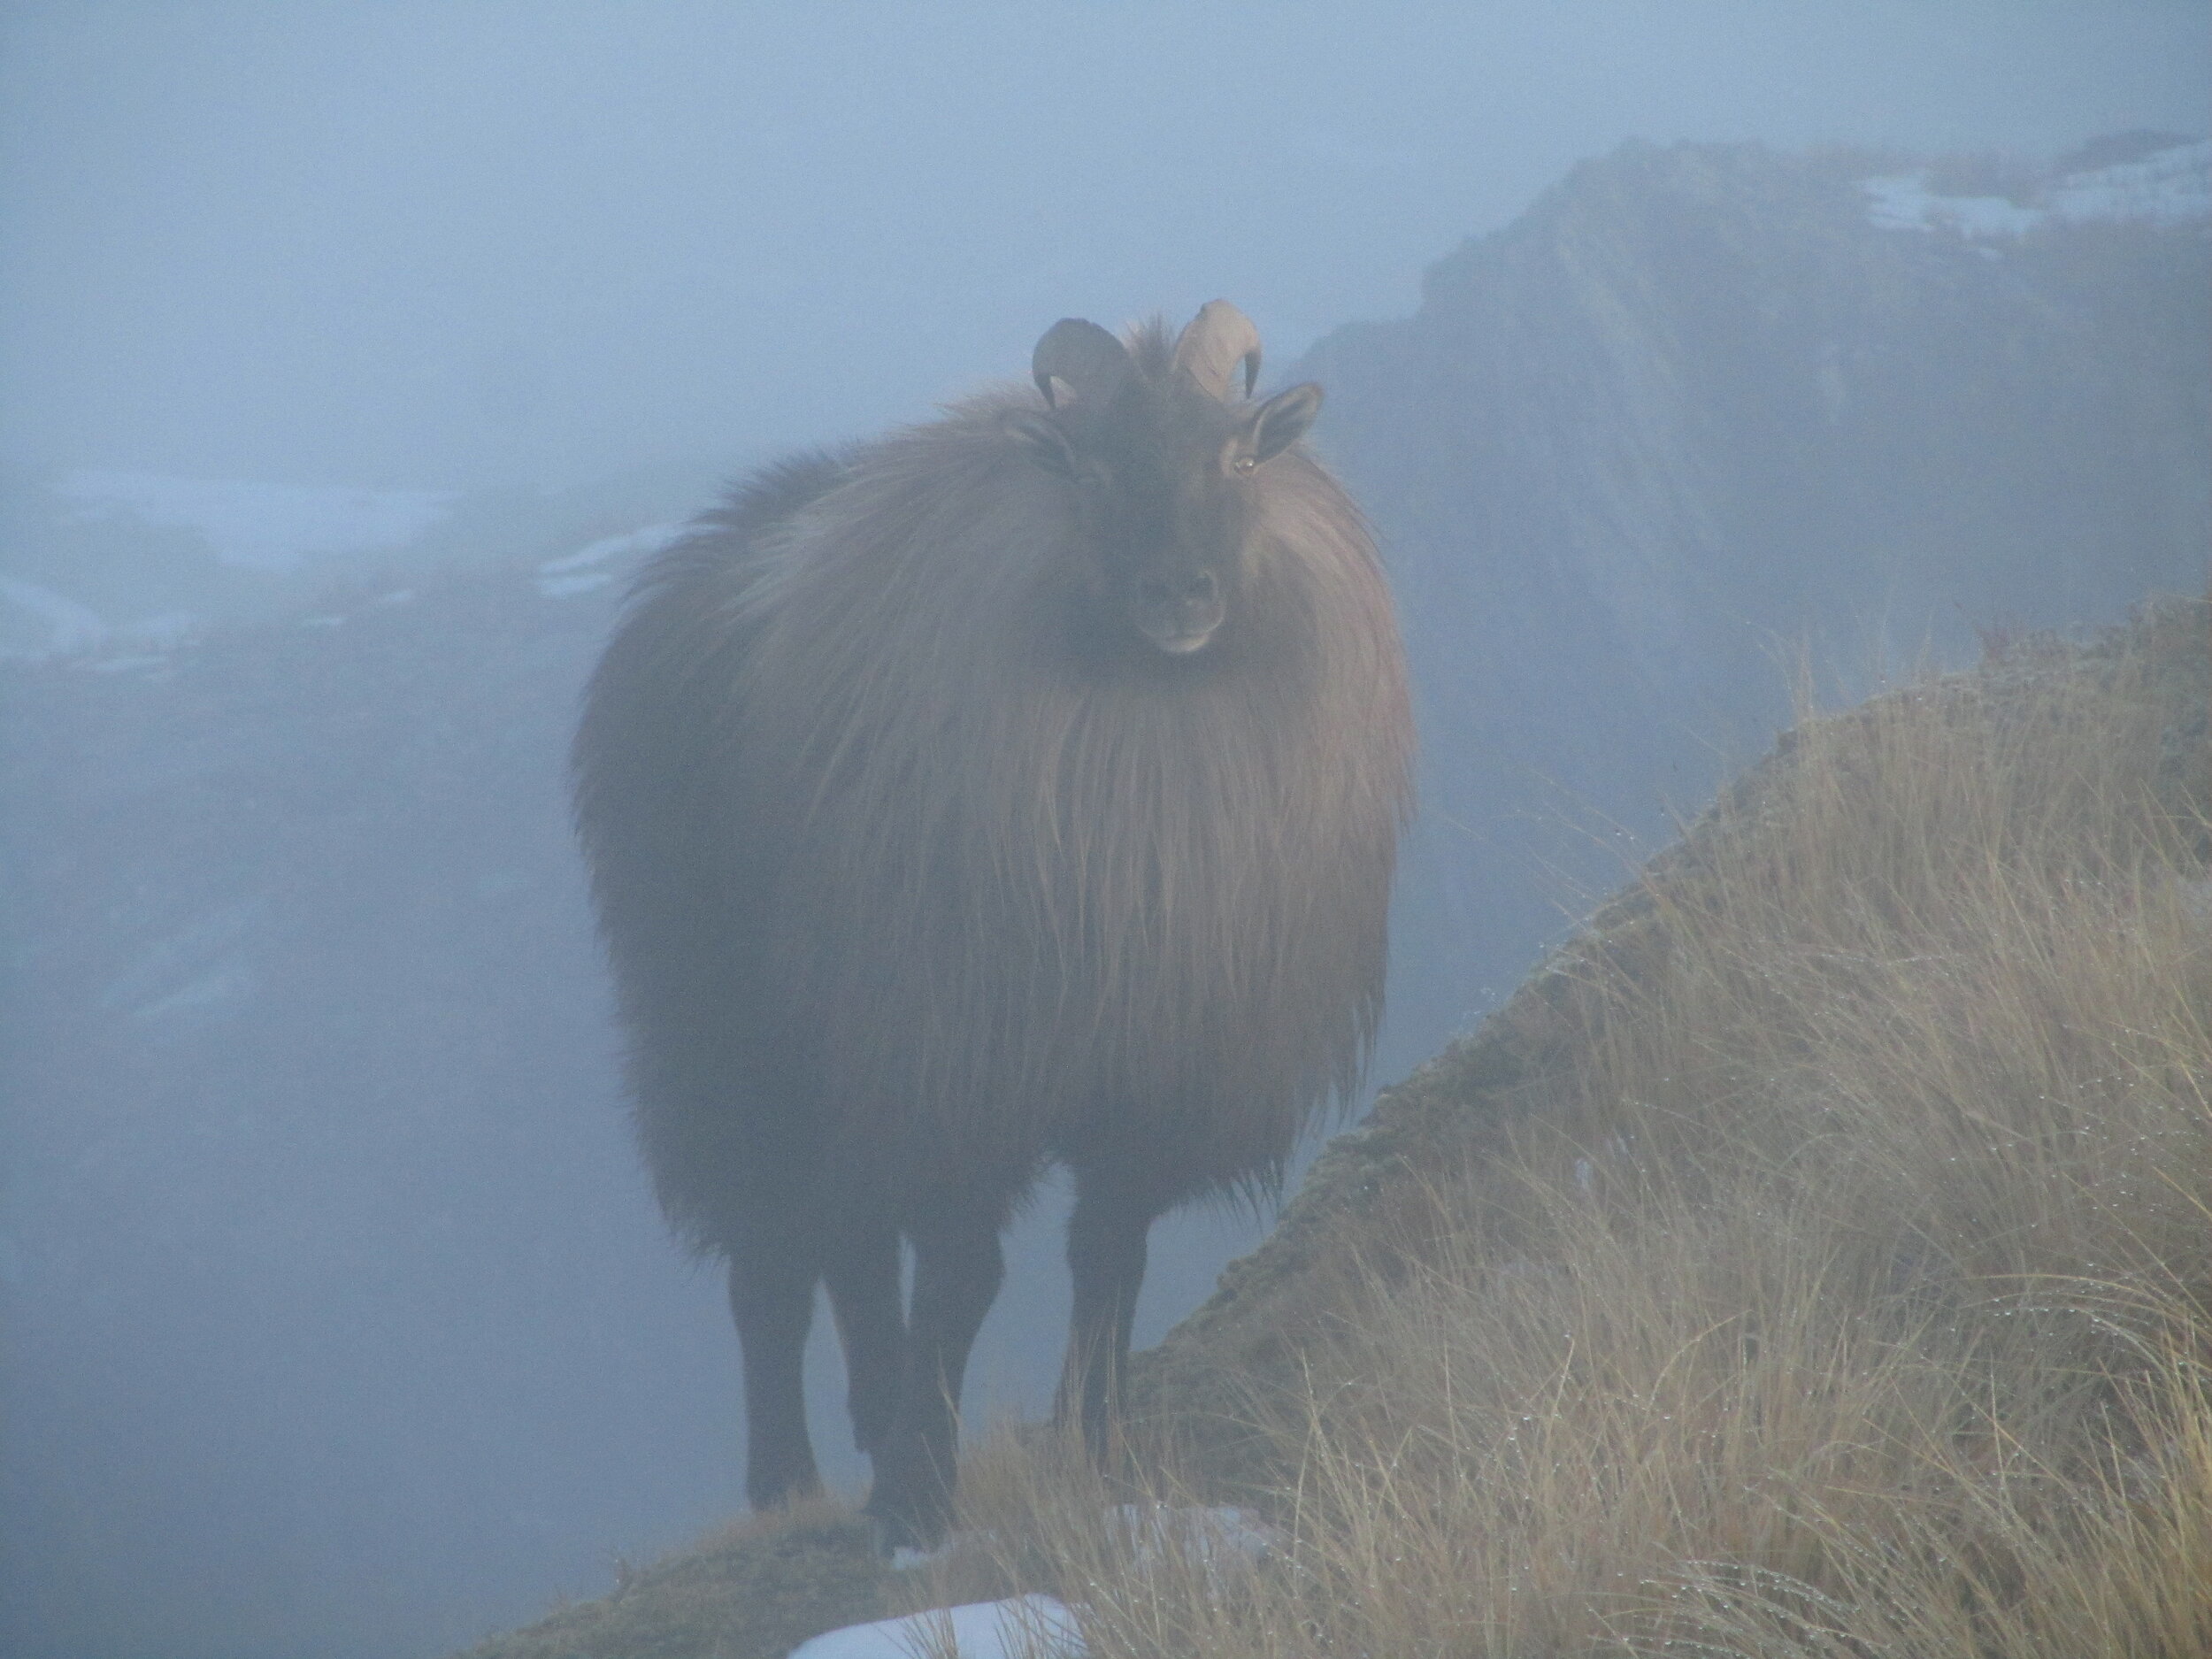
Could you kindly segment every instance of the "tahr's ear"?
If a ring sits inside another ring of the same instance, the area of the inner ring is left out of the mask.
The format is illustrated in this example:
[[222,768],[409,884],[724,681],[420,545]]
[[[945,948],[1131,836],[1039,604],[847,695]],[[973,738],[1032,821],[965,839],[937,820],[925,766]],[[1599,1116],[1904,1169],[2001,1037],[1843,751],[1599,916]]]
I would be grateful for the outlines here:
[[1263,464],[1298,441],[1310,428],[1322,405],[1324,395],[1319,385],[1309,382],[1295,386],[1272,396],[1253,411],[1248,419],[1254,460]]
[[1048,416],[1029,411],[1017,411],[1006,417],[1003,430],[1026,458],[1041,468],[1057,476],[1074,477],[1075,458],[1068,436],[1058,422]]

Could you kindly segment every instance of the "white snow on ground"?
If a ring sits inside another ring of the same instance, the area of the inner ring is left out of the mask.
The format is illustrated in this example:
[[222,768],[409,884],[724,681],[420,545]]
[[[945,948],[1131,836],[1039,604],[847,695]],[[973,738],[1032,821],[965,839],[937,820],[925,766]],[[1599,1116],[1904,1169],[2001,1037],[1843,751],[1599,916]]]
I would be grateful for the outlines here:
[[161,650],[173,650],[189,642],[204,626],[202,618],[192,612],[169,612],[138,618],[119,625],[114,631],[116,637]]
[[[971,1604],[829,1632],[795,1648],[789,1659],[914,1659],[956,1652],[961,1659],[1079,1659],[1087,1652],[1070,1609],[1053,1597],[1033,1594],[1006,1601]],[[1107,1512],[1107,1522],[1140,1571],[1171,1557],[1202,1566],[1211,1592],[1219,1592],[1217,1572],[1225,1553],[1256,1559],[1282,1549],[1285,1540],[1276,1529],[1246,1511],[1232,1507],[1201,1508],[1125,1504]],[[957,1533],[934,1552],[898,1551],[895,1567],[917,1566],[979,1535]]]
[[1205,1566],[1211,1583],[1216,1565],[1225,1554],[1257,1559],[1282,1549],[1286,1541],[1279,1531],[1247,1511],[1233,1507],[1186,1508],[1158,1504],[1124,1504],[1110,1511],[1110,1521],[1140,1568],[1148,1567],[1164,1557],[1185,1559]]
[[595,541],[578,551],[539,565],[539,573],[550,575],[569,572],[630,554],[642,555],[655,552],[670,544],[689,526],[681,522],[654,525]]
[[2060,180],[2047,193],[2048,210],[2058,218],[2077,222],[2099,219],[2174,223],[2212,216],[2212,140],[2160,150],[2132,163],[2070,175]]
[[44,641],[37,646],[0,650],[0,657],[26,660],[38,660],[93,649],[104,642],[111,633],[107,624],[90,608],[52,589],[19,579],[0,577],[0,602],[45,632]]
[[1944,227],[1968,236],[2019,235],[2044,222],[2046,216],[2041,210],[2019,206],[2004,198],[1991,196],[1968,197],[1938,196],[1928,188],[1926,172],[1864,180],[1860,186],[1870,200],[1869,218],[1878,228],[1932,230]]
[[81,519],[129,516],[150,526],[185,529],[199,533],[223,562],[274,572],[290,571],[309,559],[404,547],[444,518],[456,495],[450,491],[307,487],[241,480],[188,479],[154,473],[88,470],[68,474],[57,492],[75,504],[73,516]]
[[926,1656],[955,1653],[962,1659],[1078,1659],[1087,1652],[1069,1609],[1056,1599],[1039,1594],[1003,1601],[970,1604],[841,1629],[810,1639],[794,1650],[789,1659],[922,1659]]
[[613,580],[614,572],[601,571],[559,576],[539,576],[536,585],[542,597],[557,599],[572,597],[603,588]]
[[614,579],[616,571],[592,567],[647,556],[667,547],[685,533],[688,526],[680,523],[664,523],[601,539],[572,554],[544,562],[537,567],[537,589],[547,598],[568,597],[597,589]]
[[2047,224],[2124,221],[2170,225],[2212,217],[2212,140],[2168,148],[2130,163],[2063,175],[2039,193],[2033,204],[2021,204],[2000,196],[1947,196],[1931,190],[1927,171],[1863,180],[1859,186],[1868,200],[1868,218],[1878,228],[1928,231],[1946,229],[1969,238],[2018,237]]
[[138,648],[134,654],[104,658],[90,665],[111,672],[115,664],[135,666],[163,660],[143,653],[172,651],[188,642],[203,626],[201,617],[188,612],[162,613],[111,626],[92,608],[53,589],[16,578],[0,577],[0,660],[40,662],[127,647]]

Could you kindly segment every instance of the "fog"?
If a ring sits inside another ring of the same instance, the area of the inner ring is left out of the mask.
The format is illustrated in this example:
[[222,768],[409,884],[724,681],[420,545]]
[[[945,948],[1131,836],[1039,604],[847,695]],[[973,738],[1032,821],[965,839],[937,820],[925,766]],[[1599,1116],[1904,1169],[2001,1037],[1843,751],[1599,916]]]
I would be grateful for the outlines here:
[[[432,1655],[612,1583],[611,1558],[671,1547],[739,1506],[737,1364],[718,1286],[666,1243],[625,1139],[608,1018],[559,802],[560,741],[616,592],[581,556],[703,506],[715,481],[783,449],[865,434],[1025,365],[1038,334],[1064,314],[1115,323],[1230,296],[1260,325],[1273,379],[1306,353],[1334,396],[1316,435],[1366,490],[1402,585],[1435,771],[1402,910],[1382,1083],[1465,1027],[1563,924],[1563,830],[1528,804],[1639,755],[1694,807],[1718,743],[1771,729],[1736,671],[1693,673],[1664,756],[1624,710],[1698,635],[1630,633],[1640,680],[1595,691],[1577,641],[1551,650],[1548,724],[1512,737],[1513,672],[1476,662],[1460,703],[1437,690],[1473,580],[1440,562],[1453,458],[1406,455],[1382,356],[1333,331],[1413,315],[1429,269],[1629,139],[2054,157],[2107,133],[2212,131],[2212,9],[2191,4],[64,4],[0,8],[0,588],[53,637],[3,680],[1,1057],[0,1646],[29,1655]],[[2101,619],[2147,580],[2189,580],[2202,558],[2201,375],[2184,366],[2177,417],[2127,436],[2180,482],[2131,524],[2140,566],[2057,550],[1916,587],[1885,565],[1861,585],[1905,643],[2008,610],[2032,624]],[[1018,1231],[1010,1286],[980,1348],[972,1404],[1041,1411],[1065,1317],[1050,1194]],[[1156,1340],[1261,1223],[1204,1214],[1161,1228],[1138,1336]],[[816,1333],[815,1435],[833,1481],[856,1482],[826,1332]],[[1897,510],[1896,546],[2024,536],[2000,515]],[[1636,772],[1629,847],[1664,830],[1658,784]],[[366,490],[343,526],[303,527],[342,490]]]
[[553,485],[680,456],[726,457],[915,417],[978,376],[1018,367],[1041,326],[1066,313],[1116,319],[1230,294],[1261,323],[1279,362],[1340,323],[1409,310],[1421,268],[1469,235],[1500,225],[1574,162],[1632,136],[2052,151],[2126,127],[2200,127],[2207,35],[2201,5],[2014,4],[1447,5],[1030,4],[816,8],[703,4],[12,4],[0,69],[2,444],[10,463],[359,486]]

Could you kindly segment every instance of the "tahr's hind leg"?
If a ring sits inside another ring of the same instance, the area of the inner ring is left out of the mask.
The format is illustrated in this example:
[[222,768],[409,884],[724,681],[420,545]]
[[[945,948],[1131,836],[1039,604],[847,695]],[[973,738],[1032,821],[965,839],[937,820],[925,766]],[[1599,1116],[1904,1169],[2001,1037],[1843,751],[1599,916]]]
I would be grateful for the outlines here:
[[809,1254],[780,1255],[762,1248],[732,1255],[729,1279],[730,1301],[741,1345],[748,1431],[747,1497],[755,1509],[767,1509],[818,1491],[820,1484],[806,1425],[803,1386],[803,1352],[811,1320],[818,1266]]
[[916,1251],[912,1306],[895,1414],[884,1443],[874,1457],[875,1478],[867,1506],[892,1546],[934,1544],[943,1534],[956,1478],[957,1405],[971,1348],[1003,1277],[999,1216],[987,1212],[936,1216],[909,1232]]
[[906,1334],[900,1282],[899,1234],[894,1227],[861,1233],[831,1246],[826,1266],[826,1279],[848,1371],[848,1403],[856,1448],[872,1455],[885,1443],[896,1408]]
[[1077,1169],[1077,1200],[1069,1222],[1067,1251],[1073,1286],[1073,1312],[1069,1348],[1056,1403],[1056,1423],[1079,1422],[1086,1447],[1095,1460],[1105,1461],[1112,1448],[1119,1416],[1136,1302],[1146,1270],[1148,1227],[1164,1206],[1130,1187]]

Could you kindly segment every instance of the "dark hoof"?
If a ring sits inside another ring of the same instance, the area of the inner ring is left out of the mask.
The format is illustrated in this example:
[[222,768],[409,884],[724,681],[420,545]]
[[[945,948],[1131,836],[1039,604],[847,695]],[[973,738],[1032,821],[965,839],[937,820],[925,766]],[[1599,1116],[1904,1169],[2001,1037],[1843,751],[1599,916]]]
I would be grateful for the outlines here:
[[824,1489],[810,1466],[804,1470],[757,1482],[748,1481],[748,1502],[754,1512],[764,1514],[787,1509],[796,1503],[818,1497]]
[[887,1560],[901,1548],[927,1552],[935,1549],[944,1539],[949,1526],[941,1505],[920,1506],[872,1495],[863,1512],[868,1519],[878,1555]]
[[912,1545],[902,1541],[903,1532],[881,1517],[872,1515],[864,1515],[873,1553],[879,1560],[887,1563],[892,1562],[900,1548],[912,1548]]

